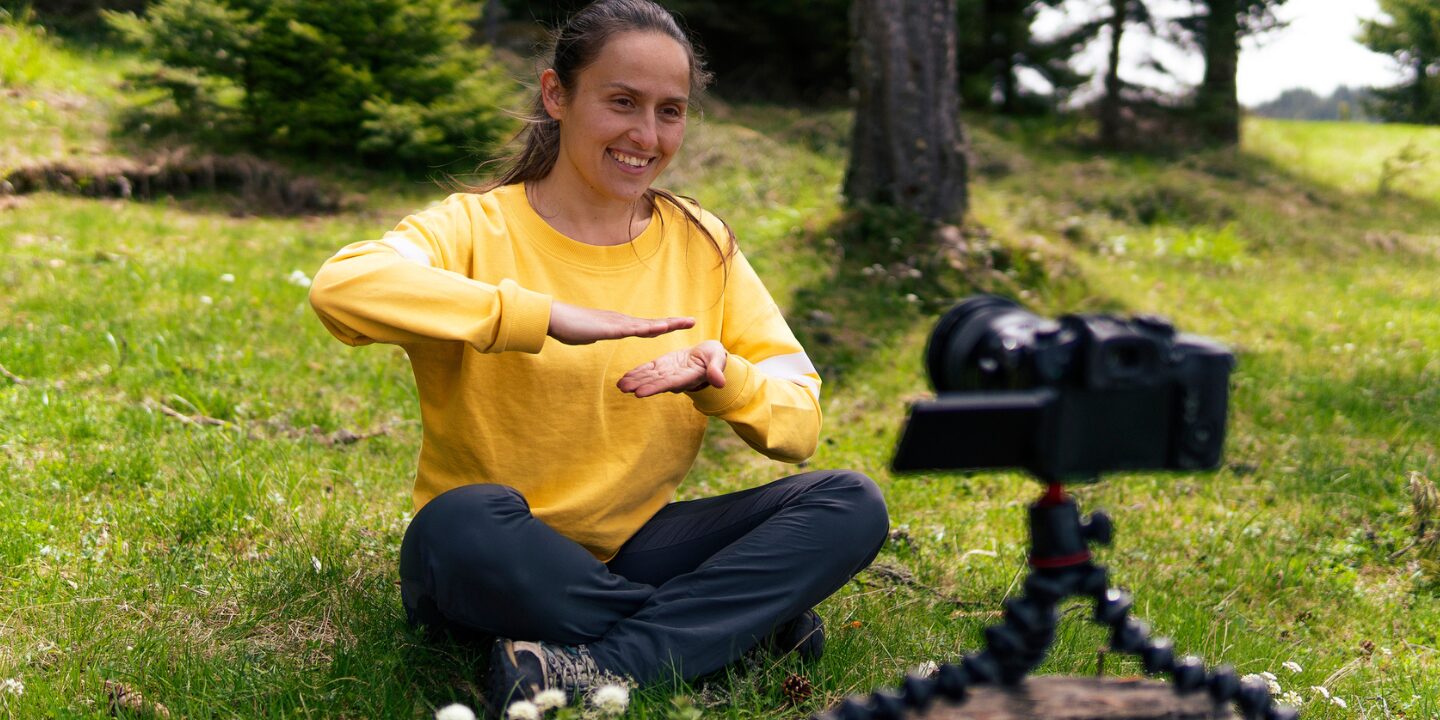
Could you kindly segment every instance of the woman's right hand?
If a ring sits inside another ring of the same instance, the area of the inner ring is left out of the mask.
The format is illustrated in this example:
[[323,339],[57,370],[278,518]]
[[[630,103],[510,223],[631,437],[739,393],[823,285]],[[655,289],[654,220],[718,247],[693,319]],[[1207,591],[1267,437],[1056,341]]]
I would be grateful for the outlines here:
[[611,311],[593,309],[552,301],[548,335],[565,344],[572,345],[590,344],[600,340],[615,339],[630,337],[654,337],[678,330],[694,327],[695,319],[690,317],[673,317],[657,319],[643,319]]

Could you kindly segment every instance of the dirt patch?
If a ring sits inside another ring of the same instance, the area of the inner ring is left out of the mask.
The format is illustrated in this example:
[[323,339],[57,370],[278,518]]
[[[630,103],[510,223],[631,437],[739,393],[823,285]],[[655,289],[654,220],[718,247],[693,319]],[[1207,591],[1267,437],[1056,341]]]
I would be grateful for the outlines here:
[[246,155],[197,154],[183,149],[141,159],[112,158],[65,159],[26,164],[6,175],[0,185],[0,195],[49,191],[93,197],[109,197],[138,200],[150,200],[167,196],[182,196],[200,192],[233,194],[243,213],[292,215],[335,212],[341,208],[340,194],[317,179],[297,175],[276,164]]

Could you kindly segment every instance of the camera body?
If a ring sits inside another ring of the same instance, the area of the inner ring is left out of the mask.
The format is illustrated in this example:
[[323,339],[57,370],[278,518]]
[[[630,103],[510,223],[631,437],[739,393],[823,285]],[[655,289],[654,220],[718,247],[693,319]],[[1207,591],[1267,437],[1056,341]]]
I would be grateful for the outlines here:
[[1204,470],[1218,467],[1223,447],[1233,354],[1218,341],[1177,332],[1169,322],[1155,316],[1067,315],[1055,321],[1032,314],[1010,300],[996,296],[976,296],[960,303],[937,323],[925,355],[937,399],[913,403],[891,467],[897,471],[1021,468],[1048,482],[1092,482],[1100,472],[1120,470]]

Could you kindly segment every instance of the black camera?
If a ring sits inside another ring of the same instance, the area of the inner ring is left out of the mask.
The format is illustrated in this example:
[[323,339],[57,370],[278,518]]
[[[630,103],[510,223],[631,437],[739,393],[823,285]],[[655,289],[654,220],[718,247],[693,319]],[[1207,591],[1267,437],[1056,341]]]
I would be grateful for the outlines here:
[[927,368],[938,398],[913,404],[891,467],[897,471],[1022,468],[1046,482],[1092,482],[1100,472],[1120,470],[1207,470],[1219,465],[1225,432],[1229,376],[1234,366],[1234,355],[1219,342],[1177,332],[1169,322],[1151,315],[1126,319],[1109,315],[1077,314],[1050,320],[1031,313],[1009,299],[988,295],[969,298],[950,310],[933,329],[926,353]]

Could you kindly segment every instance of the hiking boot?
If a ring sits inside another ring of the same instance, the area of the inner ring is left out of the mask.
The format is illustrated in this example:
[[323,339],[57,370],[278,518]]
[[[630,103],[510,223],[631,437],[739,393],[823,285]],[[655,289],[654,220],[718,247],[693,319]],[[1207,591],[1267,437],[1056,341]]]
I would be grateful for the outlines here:
[[485,696],[493,713],[501,718],[510,704],[520,700],[532,700],[541,690],[558,689],[572,700],[579,699],[592,690],[607,685],[629,686],[633,685],[625,677],[598,668],[586,645],[567,646],[535,641],[521,641],[499,638],[492,647],[489,672],[486,682]]
[[811,608],[795,618],[778,626],[761,644],[774,655],[782,656],[794,651],[804,662],[812,662],[821,658],[825,643],[825,633],[823,619]]

